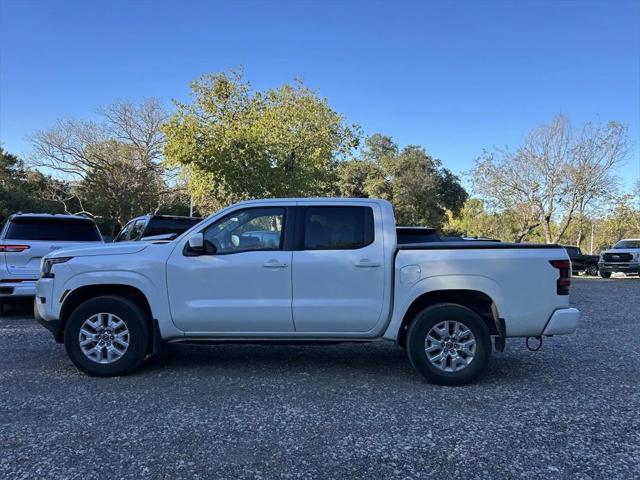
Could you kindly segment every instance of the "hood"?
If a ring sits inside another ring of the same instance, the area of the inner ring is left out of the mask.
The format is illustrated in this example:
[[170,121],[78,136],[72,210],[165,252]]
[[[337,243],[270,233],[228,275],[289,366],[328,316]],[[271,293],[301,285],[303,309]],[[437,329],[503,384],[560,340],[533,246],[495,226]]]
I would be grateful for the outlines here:
[[131,254],[138,253],[151,245],[145,242],[121,242],[123,243],[102,244],[94,246],[91,246],[63,248],[55,251],[46,256],[47,258],[70,257],[95,256],[100,255],[116,255]]
[[609,254],[613,254],[611,255],[620,254],[630,254],[634,256],[634,259],[640,253],[640,249],[636,248],[622,248],[618,249],[611,249],[603,250],[600,255]]

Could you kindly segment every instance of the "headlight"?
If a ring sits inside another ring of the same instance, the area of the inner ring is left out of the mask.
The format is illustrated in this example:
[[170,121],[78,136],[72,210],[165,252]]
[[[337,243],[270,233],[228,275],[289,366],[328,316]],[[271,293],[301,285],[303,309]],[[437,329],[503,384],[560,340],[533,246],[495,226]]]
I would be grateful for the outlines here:
[[73,257],[57,257],[55,258],[43,258],[41,266],[41,278],[54,278],[54,274],[51,272],[53,265],[69,261]]

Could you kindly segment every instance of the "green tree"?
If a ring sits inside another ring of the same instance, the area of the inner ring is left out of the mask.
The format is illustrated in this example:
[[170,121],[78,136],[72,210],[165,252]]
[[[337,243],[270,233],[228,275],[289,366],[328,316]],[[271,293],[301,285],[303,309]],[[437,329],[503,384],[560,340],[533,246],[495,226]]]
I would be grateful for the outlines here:
[[337,164],[357,146],[359,137],[357,125],[345,125],[343,117],[332,109],[327,101],[298,81],[265,91],[255,91],[243,77],[241,70],[224,73],[204,75],[191,84],[193,103],[176,103],[177,110],[164,126],[167,142],[164,152],[169,165],[182,167],[197,204],[209,211],[238,200],[263,197],[280,197],[325,195],[334,190]]
[[521,242],[525,236],[531,241],[544,241],[539,229],[534,228],[523,231],[521,227],[521,222],[518,209],[505,209],[498,211],[488,209],[485,201],[478,198],[469,198],[457,216],[448,211],[448,219],[446,224],[443,228],[444,233],[451,235],[456,235],[478,237],[488,237],[506,241]]
[[448,211],[458,214],[468,196],[458,178],[442,165],[441,161],[432,157],[420,146],[410,145],[400,151],[391,138],[380,134],[376,134],[367,138],[360,158],[342,163],[338,169],[338,193],[343,196],[370,197],[389,199],[394,204],[397,224],[410,225],[427,225],[440,228],[446,220]]
[[0,146],[0,222],[17,211],[30,212],[47,212],[56,213],[62,210],[57,203],[43,199],[43,193],[53,181],[39,172],[25,168],[24,164],[17,156],[7,152]]

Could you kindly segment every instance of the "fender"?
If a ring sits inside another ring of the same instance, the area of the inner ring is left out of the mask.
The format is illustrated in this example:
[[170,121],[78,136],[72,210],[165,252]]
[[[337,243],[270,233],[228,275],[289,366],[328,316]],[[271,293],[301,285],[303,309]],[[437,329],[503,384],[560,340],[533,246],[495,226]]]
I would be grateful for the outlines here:
[[[151,309],[153,319],[157,320],[158,325],[160,332],[162,338],[175,337],[180,337],[184,336],[184,332],[176,328],[171,317],[167,294],[166,290],[162,290],[157,286],[147,277],[137,272],[120,270],[113,270],[109,271],[101,271],[85,272],[74,275],[65,282],[63,289],[65,299],[72,291],[85,286],[108,285],[123,285],[133,287],[137,289],[143,293],[147,300]],[[59,311],[55,313],[59,314],[63,303],[59,303]]]
[[417,298],[432,291],[451,290],[473,290],[483,293],[492,299],[500,316],[507,315],[504,311],[506,304],[502,290],[495,280],[479,275],[456,275],[440,275],[423,278],[410,285],[402,283],[398,276],[396,276],[396,297],[391,320],[383,336],[385,339],[396,340],[403,319],[410,307]]

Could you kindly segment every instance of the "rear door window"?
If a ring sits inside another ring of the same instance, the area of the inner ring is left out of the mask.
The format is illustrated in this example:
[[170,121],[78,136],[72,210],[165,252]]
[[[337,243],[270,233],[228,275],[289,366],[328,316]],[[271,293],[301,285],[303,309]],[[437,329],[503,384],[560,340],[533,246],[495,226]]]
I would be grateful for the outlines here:
[[362,248],[372,243],[374,238],[373,210],[369,207],[307,207],[305,211],[304,226],[304,250],[333,250],[356,249]]
[[34,217],[15,217],[9,223],[5,238],[13,240],[56,241],[101,241],[102,239],[97,227],[93,221],[86,219],[52,218]]

